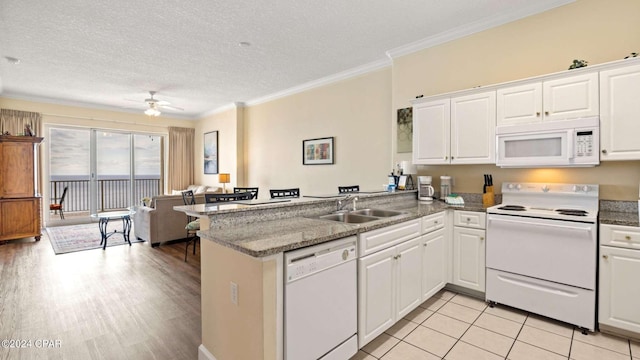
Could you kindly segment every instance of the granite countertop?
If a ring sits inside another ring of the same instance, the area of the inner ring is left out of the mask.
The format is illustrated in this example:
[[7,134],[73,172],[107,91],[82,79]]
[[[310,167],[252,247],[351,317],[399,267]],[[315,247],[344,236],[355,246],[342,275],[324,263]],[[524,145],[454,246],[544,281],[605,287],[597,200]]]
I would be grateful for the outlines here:
[[[470,203],[463,206],[450,206],[442,202],[424,203],[415,200],[390,202],[384,205],[375,206],[374,208],[404,211],[405,213],[401,215],[358,224],[346,223],[320,219],[316,217],[305,217],[299,216],[283,219],[256,222],[242,226],[222,226],[198,232],[202,238],[210,240],[254,257],[263,257],[341,238],[415,219],[449,209],[484,212],[487,208],[478,203]],[[241,210],[241,208],[235,208],[231,211]],[[277,211],[277,207],[273,210]]]
[[600,224],[618,225],[636,227],[640,227],[640,221],[638,212],[629,212],[607,211],[599,211],[599,220]]

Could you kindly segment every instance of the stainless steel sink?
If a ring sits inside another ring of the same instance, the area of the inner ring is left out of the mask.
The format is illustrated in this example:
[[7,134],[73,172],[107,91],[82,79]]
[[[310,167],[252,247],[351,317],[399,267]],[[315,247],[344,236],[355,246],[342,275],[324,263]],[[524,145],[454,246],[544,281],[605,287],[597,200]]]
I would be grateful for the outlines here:
[[354,214],[382,218],[391,217],[400,215],[405,214],[405,212],[392,210],[372,209],[359,209],[361,210],[357,210],[350,212],[350,214]]
[[321,219],[349,223],[363,223],[377,220],[380,218],[370,216],[366,216],[357,214],[349,213],[340,213],[336,214],[331,214],[318,217]]
[[406,212],[391,210],[373,209],[367,208],[369,209],[363,209],[342,213],[336,213],[327,215],[319,216],[320,219],[327,220],[342,222],[347,223],[364,223],[400,215],[405,214]]

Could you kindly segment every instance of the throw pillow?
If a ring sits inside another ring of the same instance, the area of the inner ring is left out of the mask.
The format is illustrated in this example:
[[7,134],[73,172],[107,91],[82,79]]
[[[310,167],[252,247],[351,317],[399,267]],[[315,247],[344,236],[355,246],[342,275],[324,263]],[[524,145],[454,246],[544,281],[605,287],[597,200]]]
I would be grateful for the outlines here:
[[200,228],[200,223],[198,218],[197,220],[189,222],[185,227],[185,229],[190,231],[195,230],[199,230]]

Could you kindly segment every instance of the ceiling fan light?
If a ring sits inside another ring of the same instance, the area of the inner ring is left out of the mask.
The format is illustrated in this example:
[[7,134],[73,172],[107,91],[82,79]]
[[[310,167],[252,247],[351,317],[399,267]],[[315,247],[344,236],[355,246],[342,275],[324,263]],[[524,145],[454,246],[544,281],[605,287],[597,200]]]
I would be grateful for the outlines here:
[[154,108],[149,108],[144,111],[145,114],[149,116],[158,116],[162,113],[160,111]]

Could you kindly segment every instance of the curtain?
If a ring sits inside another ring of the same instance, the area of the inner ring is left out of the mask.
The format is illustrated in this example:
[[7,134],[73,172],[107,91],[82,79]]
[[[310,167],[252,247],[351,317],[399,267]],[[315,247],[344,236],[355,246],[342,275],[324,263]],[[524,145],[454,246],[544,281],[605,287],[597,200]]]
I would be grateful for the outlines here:
[[[42,113],[15,110],[9,109],[0,109],[0,135],[7,132],[11,135],[17,136],[25,133],[25,126],[29,125],[33,136],[38,136],[42,137]],[[42,147],[38,146],[36,152],[38,178],[36,179],[38,192],[41,193],[43,181],[42,176]]]
[[15,136],[24,134],[26,125],[29,125],[34,136],[42,136],[41,131],[42,114],[40,113],[6,109],[0,109],[0,130],[2,134],[9,132],[10,134]]
[[194,149],[195,129],[191,128],[187,128],[169,127],[168,162],[168,188],[171,190],[180,190],[185,189],[194,182],[194,163],[195,165]]

